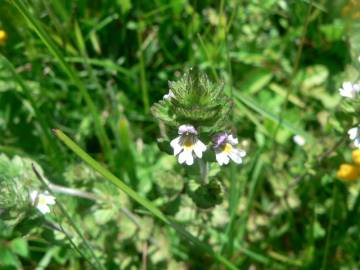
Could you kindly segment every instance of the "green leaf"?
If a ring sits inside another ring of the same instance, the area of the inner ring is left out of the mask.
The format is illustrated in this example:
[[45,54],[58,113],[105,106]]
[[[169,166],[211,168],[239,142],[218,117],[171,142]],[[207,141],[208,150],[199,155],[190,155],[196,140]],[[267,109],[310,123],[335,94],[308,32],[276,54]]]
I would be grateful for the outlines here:
[[26,240],[21,238],[17,238],[17,239],[12,240],[10,244],[11,250],[15,253],[23,257],[28,257],[29,253],[28,244]]
[[18,268],[16,269],[19,269],[21,264],[20,263],[20,262],[16,255],[9,249],[6,246],[2,245],[4,246],[0,246],[0,267],[2,270],[2,266],[14,266]]

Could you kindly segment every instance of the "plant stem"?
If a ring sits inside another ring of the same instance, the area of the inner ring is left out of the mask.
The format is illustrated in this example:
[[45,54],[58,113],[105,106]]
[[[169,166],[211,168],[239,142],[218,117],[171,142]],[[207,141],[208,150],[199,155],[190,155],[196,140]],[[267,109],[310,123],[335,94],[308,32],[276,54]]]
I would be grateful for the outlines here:
[[208,163],[205,161],[201,159],[197,160],[199,161],[199,167],[201,183],[204,184],[208,183]]

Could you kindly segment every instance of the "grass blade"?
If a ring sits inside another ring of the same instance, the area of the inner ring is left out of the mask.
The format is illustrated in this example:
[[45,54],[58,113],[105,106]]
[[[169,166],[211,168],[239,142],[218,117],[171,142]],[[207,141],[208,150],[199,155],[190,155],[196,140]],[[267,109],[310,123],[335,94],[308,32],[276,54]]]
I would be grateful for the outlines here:
[[20,0],[11,1],[15,6],[21,15],[25,18],[29,25],[36,33],[49,50],[58,61],[60,66],[79,90],[84,99],[89,110],[93,117],[95,125],[96,131],[97,136],[109,161],[113,161],[110,141],[103,126],[101,122],[100,115],[97,111],[96,107],[87,90],[85,86],[78,75],[68,63],[66,62],[64,57],[53,41],[37,19],[29,12],[29,7]]
[[85,162],[96,171],[106,179],[112,183],[120,189],[131,198],[152,213],[156,217],[162,221],[166,224],[174,228],[176,231],[202,250],[210,255],[229,269],[236,269],[238,268],[234,265],[227,259],[221,255],[213,251],[211,247],[204,243],[199,240],[188,232],[174,221],[173,221],[162,213],[152,202],[145,198],[141,196],[135,191],[128,186],[122,181],[101,165],[84,151],[81,148],[59,129],[54,129],[53,131],[56,136],[69,148]]
[[312,135],[301,129],[297,127],[296,127],[287,121],[283,119],[282,120],[276,115],[270,112],[257,103],[254,99],[236,91],[234,91],[234,97],[238,100],[245,105],[258,113],[264,117],[272,121],[277,124],[279,124],[284,128],[285,128],[295,134],[301,135],[302,136],[310,143],[315,141],[315,140]]

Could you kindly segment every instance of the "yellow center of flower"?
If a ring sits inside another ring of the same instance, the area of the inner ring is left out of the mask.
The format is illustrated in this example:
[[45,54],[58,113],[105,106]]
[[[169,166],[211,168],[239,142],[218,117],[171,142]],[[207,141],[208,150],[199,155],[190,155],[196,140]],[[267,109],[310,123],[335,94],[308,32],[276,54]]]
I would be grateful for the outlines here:
[[226,143],[223,149],[223,152],[227,154],[229,154],[231,152],[232,148],[233,148],[231,144],[227,143]]
[[194,144],[193,145],[193,140],[189,137],[190,138],[186,138],[184,141],[182,147],[183,145],[184,150],[190,150],[192,149]]
[[40,195],[38,199],[38,205],[46,205],[47,203],[46,198],[45,197]]
[[339,179],[347,181],[354,181],[358,179],[360,175],[360,171],[359,171],[358,167],[355,166],[351,164],[341,164],[339,170],[338,170],[336,175]]
[[353,151],[352,152],[352,157],[353,161],[355,164],[360,166],[360,149],[358,149]]

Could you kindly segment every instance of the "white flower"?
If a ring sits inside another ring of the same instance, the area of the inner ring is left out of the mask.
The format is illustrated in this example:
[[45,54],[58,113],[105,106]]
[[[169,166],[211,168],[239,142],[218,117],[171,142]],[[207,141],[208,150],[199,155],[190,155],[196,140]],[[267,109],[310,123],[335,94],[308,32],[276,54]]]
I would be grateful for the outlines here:
[[304,138],[300,135],[296,135],[293,137],[293,141],[298,145],[301,146],[305,145],[306,142]]
[[214,147],[217,161],[221,166],[225,164],[226,166],[230,161],[230,159],[234,161],[235,163],[240,164],[242,163],[242,158],[246,156],[246,152],[235,147],[238,143],[238,139],[232,136],[231,133],[229,136],[226,132],[222,132],[214,137]]
[[31,200],[33,204],[42,214],[46,214],[50,212],[50,208],[49,205],[54,205],[55,203],[55,197],[52,196],[47,193],[40,193],[37,191],[32,191],[30,195]]
[[358,84],[353,84],[350,82],[344,82],[342,86],[343,87],[339,89],[339,92],[341,96],[346,97],[351,99],[355,99],[360,90],[360,85]]
[[350,128],[352,129],[348,130],[348,134],[350,139],[353,140],[354,145],[359,148],[360,148],[360,127],[358,126],[359,127]]
[[181,125],[178,130],[179,136],[172,140],[170,144],[174,151],[174,156],[178,156],[178,160],[180,164],[186,163],[188,165],[192,165],[194,162],[193,151],[197,157],[202,159],[202,153],[206,150],[206,146],[198,139],[196,129],[191,125]]
[[173,99],[171,98],[175,98],[175,95],[174,94],[170,89],[167,95],[166,93],[163,97],[163,99],[168,100]]

